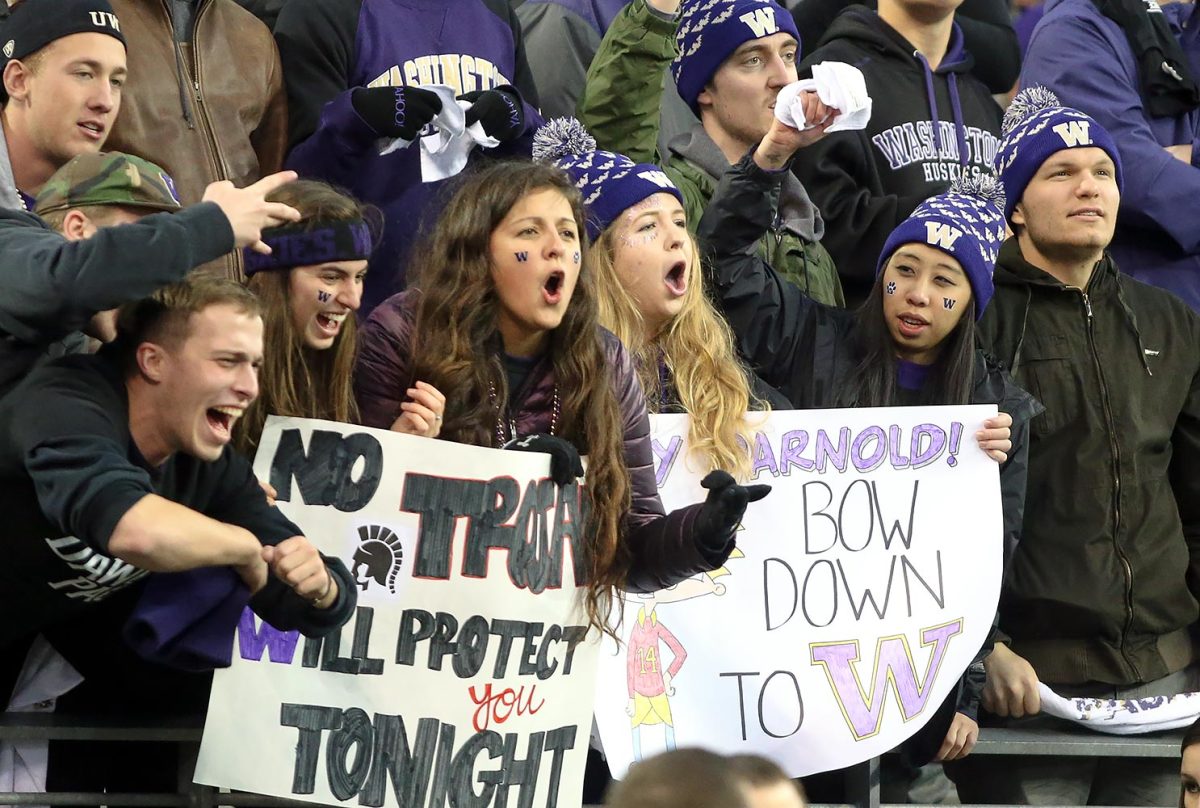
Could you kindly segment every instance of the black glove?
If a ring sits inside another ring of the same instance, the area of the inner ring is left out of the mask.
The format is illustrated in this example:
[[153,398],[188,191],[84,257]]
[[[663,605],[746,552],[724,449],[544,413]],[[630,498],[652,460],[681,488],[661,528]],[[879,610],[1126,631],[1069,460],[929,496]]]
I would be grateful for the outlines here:
[[722,470],[714,470],[705,476],[701,483],[709,492],[696,521],[696,530],[701,543],[707,546],[719,546],[727,542],[741,521],[748,503],[762,499],[770,492],[772,486],[764,484],[744,486],[738,484],[730,474]]
[[564,439],[547,434],[535,434],[510,441],[503,446],[504,449],[546,453],[551,456],[551,477],[558,486],[566,485],[584,474],[581,458],[575,446]]
[[522,101],[513,87],[506,87],[468,93],[458,97],[473,103],[465,112],[465,121],[468,127],[479,121],[486,134],[502,142],[510,141],[520,136],[524,130],[525,120]]
[[443,109],[441,99],[433,92],[416,87],[374,87],[354,89],[351,95],[351,103],[356,113],[381,137],[398,138],[410,141]]

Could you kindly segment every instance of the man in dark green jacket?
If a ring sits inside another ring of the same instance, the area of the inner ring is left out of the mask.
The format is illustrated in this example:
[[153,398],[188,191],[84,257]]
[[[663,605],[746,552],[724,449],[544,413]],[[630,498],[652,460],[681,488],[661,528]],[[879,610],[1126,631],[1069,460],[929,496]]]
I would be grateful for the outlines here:
[[[1098,123],[1078,111],[1061,107],[1051,93],[1036,88],[1022,92],[1007,115],[996,165],[1008,195],[1006,213],[1016,235],[1001,247],[994,277],[996,295],[980,326],[984,343],[1047,408],[1032,421],[1024,527],[1001,598],[1000,627],[1007,635],[986,662],[985,708],[1019,726],[1049,726],[1056,720],[1040,716],[1039,682],[1062,696],[1116,698],[1171,695],[1200,689],[1191,631],[1196,627],[1200,586],[1200,318],[1175,296],[1122,275],[1108,253],[1120,201],[1121,167],[1117,146]],[[960,763],[956,778],[964,803],[1168,805],[1178,797],[1177,765],[1170,760],[1073,758],[1057,759],[1006,757],[1001,764],[976,757]]]
[[[591,65],[577,114],[602,149],[618,152],[639,163],[656,162],[663,77],[670,65],[681,98],[700,119],[691,130],[672,139],[658,162],[683,195],[688,228],[694,233],[722,175],[764,136],[771,124],[775,99],[781,88],[797,80],[795,60],[799,45],[794,22],[788,12],[775,2],[724,0],[704,3],[693,0],[633,0],[612,22]],[[802,184],[789,174],[776,193],[773,226],[758,243],[759,256],[818,302],[843,307],[845,300],[833,260],[820,242],[826,225]],[[812,143],[819,139],[830,121],[807,132]]]

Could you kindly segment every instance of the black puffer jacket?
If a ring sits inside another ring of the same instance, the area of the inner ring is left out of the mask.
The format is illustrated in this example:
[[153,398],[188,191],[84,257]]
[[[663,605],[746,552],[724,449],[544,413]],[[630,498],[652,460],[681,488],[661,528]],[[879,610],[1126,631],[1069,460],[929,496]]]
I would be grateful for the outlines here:
[[1200,588],[1200,317],[1173,295],[1123,275],[1107,255],[1098,263],[1085,290],[1067,286],[1025,260],[1016,239],[1002,246],[995,270],[996,295],[980,326],[984,343],[1012,367],[1016,379],[1046,404],[1046,413],[1032,423],[1028,498],[1025,527],[1001,601],[1001,628],[1012,638],[1011,648],[1031,663],[1042,680],[1055,683],[1101,682],[1124,686],[1151,681],[1179,670],[1197,658],[1189,632],[1197,623]]
[[[633,557],[627,587],[636,591],[651,591],[670,586],[692,575],[718,568],[733,550],[733,541],[719,547],[707,547],[699,540],[695,529],[700,503],[665,513],[656,485],[648,417],[643,392],[626,349],[610,332],[601,329],[598,337],[602,342],[613,390],[624,421],[624,457],[630,476],[633,504],[624,519],[625,542]],[[388,429],[399,415],[406,389],[414,383],[410,363],[417,293],[403,292],[384,301],[372,313],[360,332],[361,348],[355,371],[355,389],[363,425]],[[548,357],[531,369],[522,388],[509,399],[513,404],[510,414],[519,435],[551,432],[555,380]]]
[[[785,172],[768,173],[757,166],[751,152],[726,173],[697,230],[708,260],[709,286],[736,336],[738,348],[754,370],[801,409],[837,407],[836,392],[846,384],[857,361],[855,354],[856,313],[817,304],[755,255],[756,241],[770,224],[770,192]],[[1000,472],[1006,560],[1018,544],[1023,516],[1030,421],[1042,408],[1030,394],[1017,386],[999,366],[977,350],[975,382],[971,403],[994,404],[1013,417],[1012,449]],[[981,660],[990,650],[990,641],[961,679],[954,708],[974,719],[983,685]],[[955,710],[943,709],[918,733],[921,748],[935,752]]]

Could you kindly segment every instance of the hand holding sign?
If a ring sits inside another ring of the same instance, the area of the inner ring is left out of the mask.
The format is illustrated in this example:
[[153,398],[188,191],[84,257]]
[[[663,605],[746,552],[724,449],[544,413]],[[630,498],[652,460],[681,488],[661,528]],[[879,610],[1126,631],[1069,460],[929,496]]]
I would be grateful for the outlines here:
[[722,546],[732,538],[732,533],[740,523],[749,502],[761,500],[771,491],[771,485],[761,484],[740,486],[729,473],[721,470],[713,470],[700,483],[709,493],[697,519],[696,528],[701,537],[701,543],[709,547]]
[[975,434],[980,447],[991,458],[996,462],[1001,464],[1005,462],[1012,447],[1011,438],[1012,417],[1008,413],[1000,412],[995,416],[984,421],[983,429]]
[[547,434],[536,434],[509,441],[503,448],[518,451],[541,452],[551,455],[551,478],[559,485],[566,485],[585,475],[579,453],[575,446],[562,438]]
[[264,547],[262,556],[272,573],[295,591],[297,595],[312,602],[318,608],[325,608],[337,598],[337,587],[318,551],[304,536],[294,536],[277,545]]

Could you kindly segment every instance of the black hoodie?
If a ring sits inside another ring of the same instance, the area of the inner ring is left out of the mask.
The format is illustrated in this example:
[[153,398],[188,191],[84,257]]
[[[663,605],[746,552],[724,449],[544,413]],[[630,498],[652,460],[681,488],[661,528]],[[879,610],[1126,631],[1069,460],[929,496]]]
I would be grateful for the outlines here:
[[838,16],[819,46],[800,66],[800,77],[811,76],[811,65],[828,61],[849,63],[862,70],[873,106],[871,119],[865,130],[834,133],[797,153],[793,169],[826,219],[826,231],[822,242],[833,256],[842,278],[848,305],[862,301],[874,280],[877,261],[889,233],[925,199],[942,191],[965,170],[973,174],[990,173],[1003,114],[984,85],[968,73],[975,60],[963,49],[961,32],[955,24],[947,52],[935,72],[911,44],[873,12],[855,5]]

